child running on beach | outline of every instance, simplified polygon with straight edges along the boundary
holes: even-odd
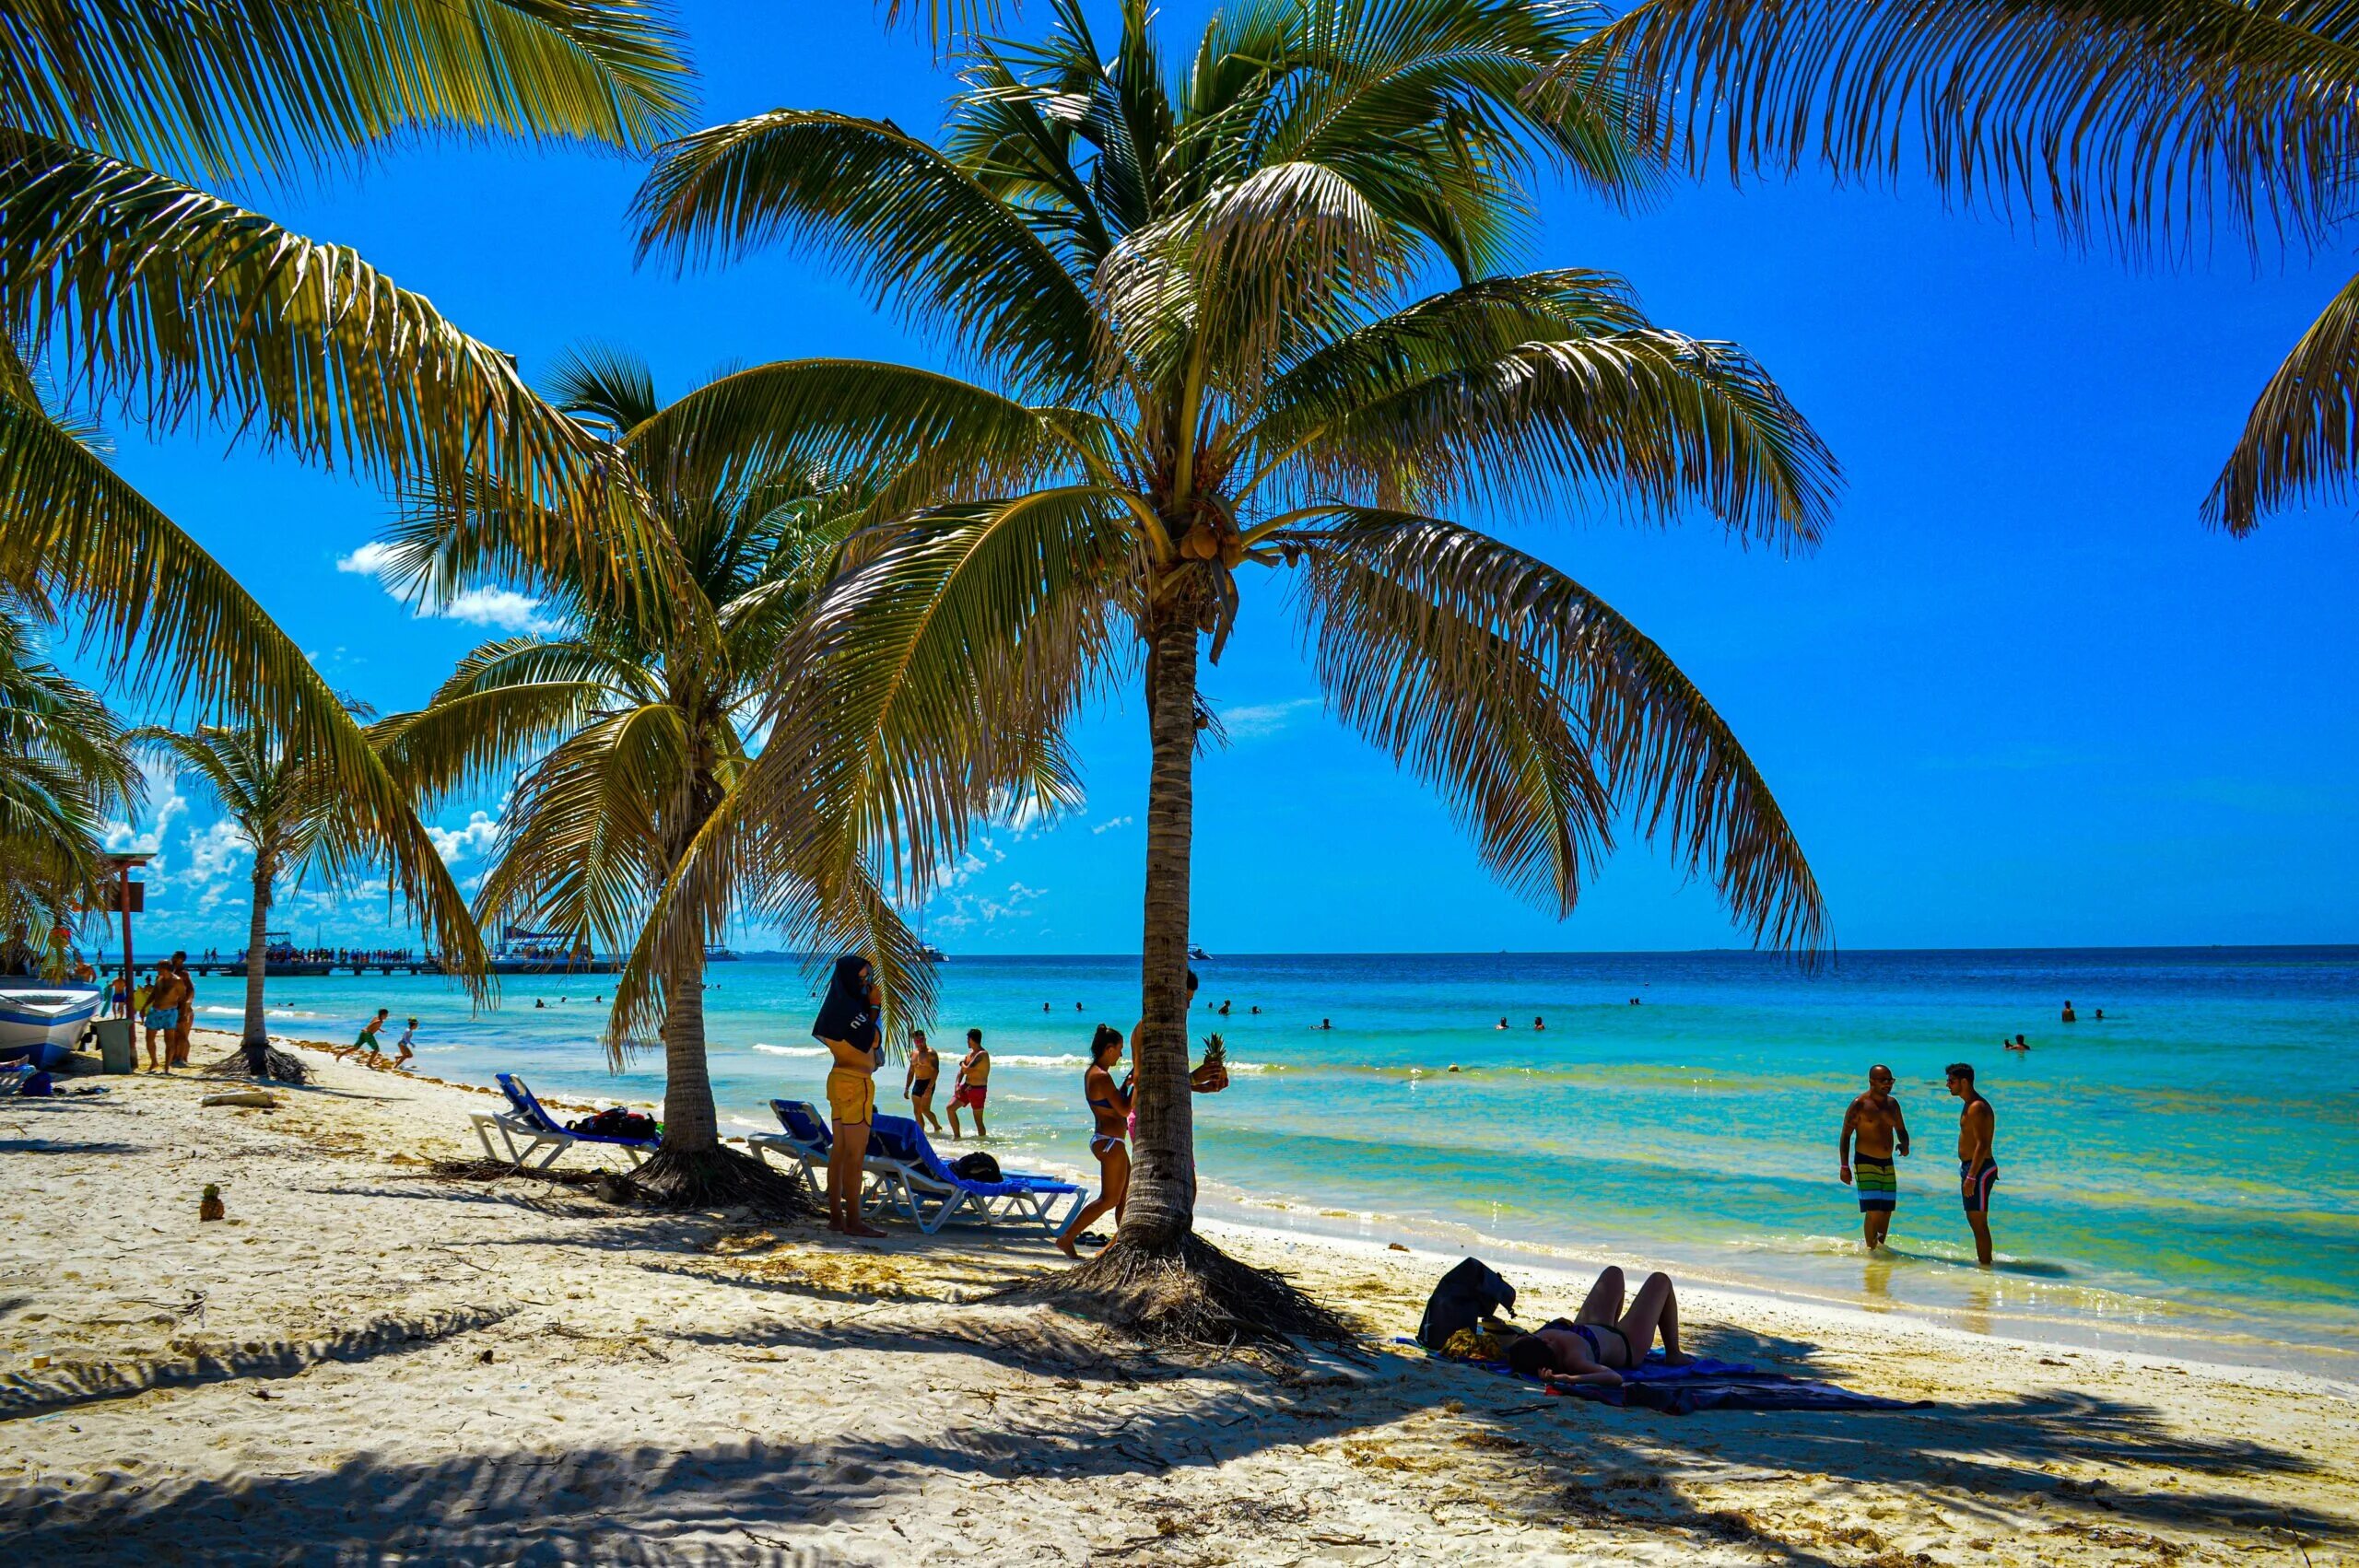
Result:
[[[390,1017],[390,1009],[381,1007],[370,1020],[363,1025],[352,1045],[334,1052],[339,1059],[346,1059],[357,1052],[366,1052],[365,1063],[374,1069],[381,1066],[381,1049],[378,1035]]]
[[[957,1073],[954,1095],[948,1109],[951,1137],[956,1141],[963,1138],[959,1124],[959,1110],[966,1107],[973,1112],[977,1138],[989,1137],[984,1117],[991,1062],[980,1028],[970,1028],[967,1033],[968,1050]]]
[[[1126,1044],[1121,1032],[1102,1024],[1095,1031],[1084,1080],[1085,1096],[1095,1123],[1089,1148],[1100,1164],[1101,1184],[1098,1197],[1079,1211],[1056,1238],[1056,1246],[1069,1257],[1078,1258],[1075,1242],[1092,1222],[1111,1210],[1120,1224],[1130,1171],[1127,1138],[1133,1101],[1126,1086],[1118,1087],[1111,1076],[1110,1067],[1121,1059]]]
[[[392,1066],[398,1071],[414,1059],[414,1036],[419,1021],[415,1017],[409,1017],[406,1022],[405,1028],[396,1043],[397,1055]]]

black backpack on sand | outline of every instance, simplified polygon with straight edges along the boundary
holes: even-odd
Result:
[[[1001,1169],[993,1156],[986,1152],[977,1151],[962,1156],[952,1163],[949,1167],[953,1174],[968,1181],[979,1183],[997,1183],[1003,1179]]]
[[[1513,1316],[1516,1289],[1485,1265],[1469,1257],[1445,1274],[1432,1293],[1415,1339],[1431,1352],[1441,1353],[1458,1330],[1473,1328],[1496,1309]]]

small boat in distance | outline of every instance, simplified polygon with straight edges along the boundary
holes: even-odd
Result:
[[[940,949],[925,944],[921,944],[920,954],[923,962],[930,964],[939,964],[946,962],[945,954]]]
[[[1191,944],[1188,950],[1190,960],[1203,962],[1210,962],[1210,955],[1202,946]]]
[[[68,1050],[76,1046],[101,1006],[105,992],[96,986],[11,980],[0,983],[0,1050],[18,1050],[50,1046]]]
[[[500,943],[495,948],[487,968],[493,975],[593,975],[620,973],[624,964],[621,958],[594,956],[585,941],[569,938],[565,933],[541,932],[512,926],[505,928]]]
[[[740,955],[725,945],[708,944],[704,954],[706,963],[729,962],[740,961]]]

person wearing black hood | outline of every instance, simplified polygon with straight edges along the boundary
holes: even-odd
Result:
[[[873,966],[863,956],[848,953],[838,959],[813,1032],[834,1058],[826,1085],[833,1126],[828,1176],[829,1228],[851,1236],[879,1237],[886,1234],[865,1223],[860,1203],[864,1155],[874,1108],[875,1073],[884,1055],[878,1014],[882,997]]]

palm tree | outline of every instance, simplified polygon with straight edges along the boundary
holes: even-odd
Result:
[[[66,921],[102,876],[100,833],[106,813],[137,800],[138,781],[120,725],[100,698],[44,659],[36,628],[44,607],[20,600],[0,585],[0,951],[37,947],[37,935]],[[12,954],[0,973],[18,961]]]
[[[1741,534],[1806,546],[1828,511],[1833,462],[1768,377],[1740,350],[1651,325],[1620,279],[1589,271],[1508,272],[1533,217],[1523,176],[1544,159],[1611,195],[1649,176],[1610,117],[1535,121],[1521,96],[1577,37],[1563,8],[1519,0],[1277,0],[1218,16],[1176,70],[1133,0],[1109,56],[1070,4],[1040,43],[977,45],[939,147],[888,123],[785,109],[704,131],[664,149],[640,198],[645,249],[687,263],[783,240],[832,259],[1008,390],[900,366],[797,360],[726,376],[670,411],[682,432],[830,431],[838,461],[883,459],[894,476],[870,510],[877,521],[813,615],[812,657],[790,673],[772,741],[675,882],[689,902],[745,835],[791,819],[842,832],[835,855],[895,854],[905,891],[929,887],[968,829],[956,786],[999,735],[1061,736],[1090,696],[1142,676],[1152,743],[1144,910],[1137,1150],[1123,1226],[1107,1252],[1069,1277],[1071,1293],[1149,1330],[1226,1338],[1335,1324],[1277,1277],[1238,1268],[1192,1234],[1194,1168],[1185,1012],[1193,756],[1206,725],[1198,661],[1217,657],[1250,589],[1290,577],[1302,634],[1333,715],[1442,791],[1502,880],[1566,913],[1625,813],[1719,889],[1756,940],[1810,948],[1823,934],[1819,891],[1772,795],[1719,716],[1661,649],[1567,575],[1445,514],[1458,506],[1513,512],[1612,504],[1661,518],[1699,504]],[[1438,267],[1455,285],[1420,298],[1414,280]]]
[[[331,763],[296,752],[280,737],[254,722],[231,725],[202,725],[185,732],[153,725],[131,731],[130,742],[170,762],[210,794],[247,839],[253,856],[241,1045],[246,1069],[254,1077],[274,1076],[264,1003],[267,957],[267,925],[279,882],[299,884],[309,876],[332,885],[345,881],[370,859],[369,839]],[[358,705],[346,704],[357,720],[367,715]],[[276,1075],[296,1077],[300,1067]]]
[[[1791,174],[1814,158],[1834,175],[1887,181],[1921,170],[1947,194],[2146,259],[2189,249],[2216,222],[2254,245],[2330,241],[2359,194],[2359,17],[2334,7],[2259,8],[2227,0],[1649,0],[1573,51],[1539,105],[1580,113],[1596,85],[1610,84],[1632,111],[1635,135],[1700,167],[1725,159],[1733,174]],[[2359,275],[2329,303],[2261,390],[2201,509],[2207,521],[2243,536],[2267,514],[2310,498],[2346,499],[2359,464]]]
[[[505,356],[468,336],[346,248],[311,241],[204,188],[228,181],[263,189],[293,187],[430,135],[510,135],[638,149],[676,124],[687,102],[687,69],[670,29],[643,0],[65,0],[16,11],[0,36],[0,583],[80,612],[89,649],[138,687],[264,715],[305,753],[328,754],[395,878],[464,969],[480,967],[463,906],[405,801],[299,649],[194,541],[47,414],[31,372],[41,365],[98,404],[166,429],[203,417],[270,449],[405,486],[460,466],[478,472],[481,488],[569,497],[565,537],[515,542],[536,557],[642,560],[595,543],[638,515],[628,497],[609,496],[575,427],[534,399]]]
[[[622,614],[601,603],[590,582],[557,582],[567,630],[487,641],[465,657],[424,708],[380,727],[397,773],[435,794],[516,776],[504,810],[499,846],[474,907],[485,929],[514,922],[567,933],[595,949],[647,949],[645,921],[682,855],[751,763],[762,687],[833,561],[864,491],[792,449],[706,471],[675,444],[647,367],[632,356],[603,348],[569,356],[552,370],[552,400],[600,437],[658,510],[653,521],[682,563],[683,591]],[[799,1190],[753,1157],[722,1148],[708,1071],[702,1000],[703,942],[741,902],[768,901],[775,916],[811,936],[859,942],[876,951],[902,1004],[922,1003],[929,979],[913,939],[880,897],[855,883],[843,925],[832,924],[783,862],[745,860],[693,940],[662,956],[661,1011],[636,1014],[623,986],[607,1042],[616,1067],[653,1024],[666,1064],[663,1147],[631,1179],[644,1195],[684,1207],[740,1200],[799,1208]],[[462,501],[439,497],[401,532],[395,551],[410,578],[430,593],[485,569],[473,535],[452,514]]]

